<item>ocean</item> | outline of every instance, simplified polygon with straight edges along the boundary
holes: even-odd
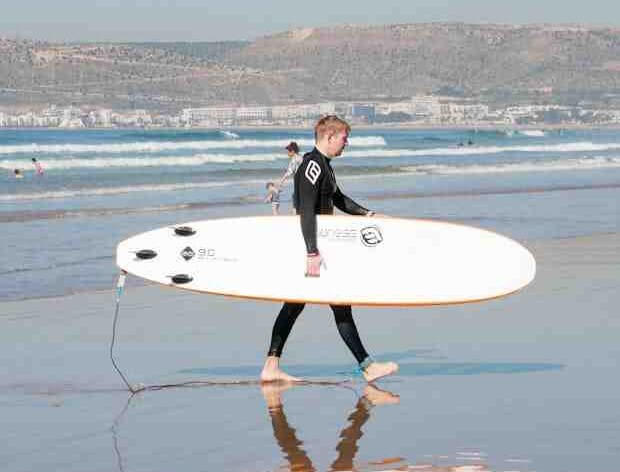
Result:
[[[305,153],[313,144],[310,130],[0,130],[0,371],[0,463],[4,472],[40,471],[283,471],[563,472],[616,471],[620,460],[619,316],[620,292],[620,130],[422,130],[354,128],[347,150],[333,162],[341,190],[365,206],[384,214],[454,221],[497,231],[526,244],[537,260],[537,278],[517,294],[483,303],[419,308],[354,307],[356,322],[365,346],[374,358],[399,362],[400,372],[373,385],[366,385],[335,328],[330,310],[323,306],[306,306],[289,339],[281,362],[287,373],[332,384],[264,385],[257,383],[279,304],[190,293],[148,284],[130,276],[123,294],[115,334],[115,357],[130,383],[151,386],[194,381],[193,387],[152,389],[131,396],[110,362],[116,293],[115,247],[120,240],[149,229],[203,219],[271,213],[271,205],[263,202],[266,181],[278,179],[288,166],[284,145],[295,139]],[[291,183],[283,191],[281,212],[290,212]],[[45,168],[42,176],[35,173],[33,157]],[[416,267],[394,267],[404,277]],[[12,177],[15,167],[24,171],[22,180]]]
[[[115,276],[114,253],[117,242],[135,233],[159,226],[218,216],[270,213],[269,206],[262,203],[266,182],[280,178],[287,166],[285,146],[291,140],[297,141],[303,154],[313,147],[312,130],[274,130],[1,130],[0,137],[0,221],[3,231],[2,265],[0,269],[0,298],[9,299],[44,297],[110,287]],[[334,162],[340,187],[347,194],[368,207],[384,213],[457,221],[497,230],[519,238],[552,238],[617,231],[620,225],[617,194],[620,183],[620,132],[613,130],[413,130],[367,129],[353,131],[345,154]],[[290,207],[291,181],[282,193],[283,211]],[[36,175],[31,159],[36,158],[44,168],[44,175]],[[25,179],[12,178],[15,168],[23,170]]]

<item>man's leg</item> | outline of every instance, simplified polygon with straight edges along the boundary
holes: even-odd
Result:
[[[330,305],[334,314],[337,327],[342,338],[349,348],[360,365],[363,374],[368,383],[380,378],[395,373],[398,369],[398,365],[393,362],[380,363],[372,360],[363,346],[359,334],[352,316],[351,306],[347,305]]]
[[[306,304],[284,303],[275,322],[273,327],[271,340],[267,358],[263,369],[261,373],[261,380],[265,382],[270,381],[299,381],[300,379],[291,376],[287,374],[279,368],[279,361],[286,341],[297,318],[304,308]]]
[[[338,331],[344,341],[347,345],[359,364],[369,357],[367,352],[362,344],[359,334],[352,316],[351,306],[347,305],[330,305],[334,315]]]

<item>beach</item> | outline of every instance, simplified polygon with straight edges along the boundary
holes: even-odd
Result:
[[[255,156],[253,160],[196,164],[187,160],[206,151],[134,151],[137,155],[113,154],[113,147],[97,148],[99,167],[84,168],[90,152],[74,146],[105,146],[81,135],[63,135],[62,151],[49,142],[35,142],[49,181],[26,176],[26,185],[2,194],[0,220],[5,242],[0,280],[0,366],[1,463],[5,471],[254,471],[375,470],[568,472],[617,470],[620,420],[616,405],[620,390],[618,375],[620,231],[620,172],[616,166],[618,135],[608,130],[594,136],[488,136],[476,155],[453,145],[470,134],[411,135],[370,130],[349,150],[361,152],[334,164],[340,183],[353,198],[382,213],[454,221],[500,232],[524,244],[535,256],[538,270],[535,281],[516,294],[483,303],[417,308],[355,308],[356,321],[367,348],[376,359],[399,362],[399,373],[368,388],[337,332],[329,308],[309,305],[291,333],[283,358],[284,369],[311,382],[291,387],[263,387],[257,382],[279,304],[197,294],[148,284],[130,276],[120,301],[113,358],[134,389],[146,388],[132,396],[111,363],[110,348],[116,299],[114,253],[118,241],[147,229],[194,220],[270,213],[270,206],[260,203],[265,179],[283,173],[286,160],[268,160],[285,136],[243,136],[254,147],[229,150],[227,155]],[[39,138],[30,136],[0,145],[0,163],[30,158],[21,147]],[[191,188],[177,187],[195,173],[198,177]],[[154,142],[149,134],[123,146]],[[182,383],[187,385],[162,389],[157,386]],[[119,156],[128,166],[114,167]],[[164,143],[182,139],[165,135]],[[151,189],[118,191],[143,186]]]
[[[5,369],[0,393],[3,420],[1,459],[6,471],[59,470],[277,470],[290,464],[291,470],[329,470],[336,456],[342,430],[355,426],[351,418],[366,387],[337,336],[329,311],[321,307],[309,307],[295,328],[287,348],[285,364],[291,373],[315,380],[343,382],[339,385],[303,385],[281,390],[280,414],[295,433],[301,457],[277,442],[286,427],[271,418],[261,386],[256,382],[277,305],[193,294],[155,286],[131,288],[122,296],[116,351],[117,361],[133,384],[151,385],[185,381],[213,381],[212,385],[149,391],[130,396],[108,359],[115,294],[112,290],[54,298],[2,303],[2,363]],[[402,365],[399,374],[376,385],[400,399],[398,404],[370,405],[351,462],[361,470],[393,470],[397,466],[412,470],[425,466],[447,471],[474,465],[484,470],[594,470],[613,470],[618,457],[617,434],[620,422],[615,406],[620,390],[615,372],[620,354],[617,344],[620,322],[616,316],[620,235],[614,234],[531,243],[540,268],[535,283],[514,296],[491,302],[457,306],[411,309],[360,308],[356,311],[359,326],[377,357],[396,360]],[[241,380],[248,384],[226,385]]]

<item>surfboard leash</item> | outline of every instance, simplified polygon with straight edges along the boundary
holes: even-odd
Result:
[[[112,331],[112,335],[109,352],[111,361],[113,366],[131,393],[134,394],[145,389],[146,387],[140,384],[132,386],[116,363],[114,356],[114,350],[119,313],[121,296],[123,292],[127,274],[127,272],[121,269],[116,286],[116,300]]]
[[[127,378],[118,365],[114,356],[114,350],[116,343],[116,339],[120,308],[120,302],[124,289],[126,278],[128,273],[121,269],[119,275],[116,286],[116,297],[111,340],[109,350],[110,359],[114,368],[119,375],[129,391],[133,395],[140,392],[147,391],[156,391],[168,388],[191,387],[220,386],[226,385],[230,386],[239,385],[257,385],[261,383],[259,380],[254,381],[250,380],[217,381],[199,380],[174,383],[151,385],[145,385],[141,383],[132,385]],[[340,387],[351,390],[359,397],[356,391],[350,384],[352,380],[345,380],[340,382],[322,381],[303,381],[298,383],[301,385],[311,385]]]

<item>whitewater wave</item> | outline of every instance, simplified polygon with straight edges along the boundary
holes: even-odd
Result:
[[[223,136],[229,139],[239,139],[240,137],[238,134],[230,131],[223,130],[219,130],[219,133]]]
[[[588,157],[571,159],[553,160],[540,162],[524,162],[488,165],[468,165],[464,166],[436,164],[428,165],[421,165],[401,167],[401,170],[407,172],[429,174],[479,174],[502,173],[533,172],[555,171],[562,170],[586,170],[612,168],[620,168],[620,157],[605,157],[597,156],[595,157]]]
[[[47,170],[57,170],[87,168],[108,168],[121,167],[126,168],[182,166],[197,166],[213,163],[268,162],[287,158],[281,154],[264,152],[251,154],[203,153],[192,155],[171,156],[99,157],[59,157],[47,160],[44,164]],[[508,152],[537,153],[547,152],[552,153],[599,152],[620,149],[620,143],[594,144],[590,142],[577,142],[564,144],[546,145],[514,146],[477,146],[421,149],[390,149],[378,148],[346,150],[343,157],[356,158],[376,157],[381,158],[456,156],[475,156]],[[24,161],[20,159],[6,159],[0,161],[0,169],[12,170],[24,166]]]
[[[542,137],[546,136],[546,135],[545,131],[541,130],[519,130],[518,133],[525,136],[532,137]]]
[[[620,143],[609,143],[597,144],[590,142],[575,142],[571,143],[540,145],[502,146],[475,146],[449,147],[422,149],[400,149],[360,150],[346,151],[344,156],[355,157],[415,157],[456,156],[470,156],[511,152],[534,153],[541,153],[545,152],[552,153],[591,152],[601,152],[620,149]]]
[[[84,158],[65,158],[51,159],[45,162],[45,170],[58,170],[88,168],[120,168],[158,167],[181,166],[197,166],[212,163],[259,162],[274,161],[283,157],[272,154],[246,154],[242,155],[220,154],[200,154],[192,156],[136,157],[106,157]],[[23,166],[24,162],[16,159],[0,161],[0,169],[10,170]]]
[[[94,196],[104,196],[124,194],[138,192],[157,192],[180,191],[190,189],[205,188],[228,187],[234,185],[249,185],[264,184],[265,179],[257,180],[231,181],[182,183],[174,184],[163,184],[141,185],[98,188],[85,188],[67,189],[51,191],[46,191],[38,193],[8,194],[0,194],[0,202],[6,202],[28,200],[42,200]]]
[[[38,144],[8,145],[0,146],[0,154],[8,155],[13,154],[74,154],[87,153],[94,154],[145,153],[172,152],[182,150],[196,150],[227,149],[232,150],[250,148],[274,148],[282,150],[291,141],[287,139],[275,140],[229,139],[221,140],[187,141],[175,142],[158,142],[154,141],[148,142],[111,143],[91,144]],[[386,140],[380,136],[368,136],[366,137],[350,137],[349,146],[355,147],[386,146]],[[314,139],[300,139],[296,142],[302,147],[310,149],[314,146]]]

